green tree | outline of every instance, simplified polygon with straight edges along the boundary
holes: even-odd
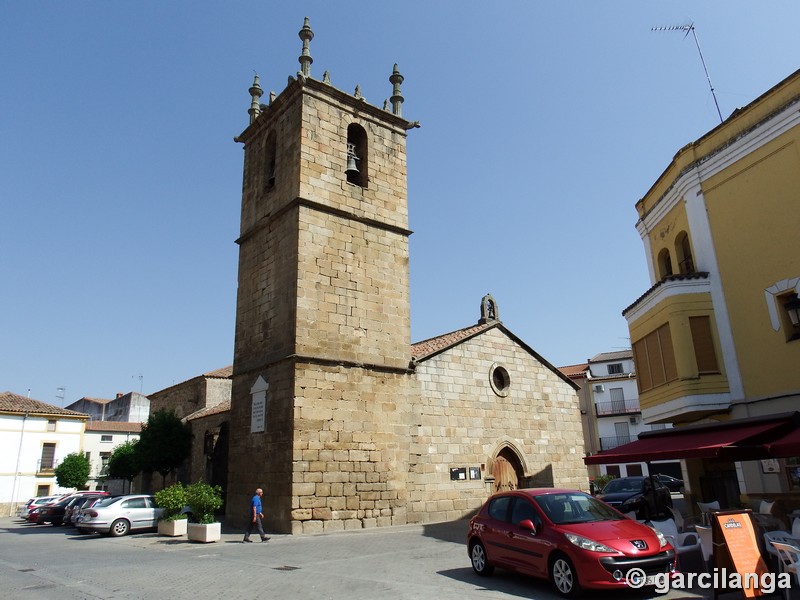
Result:
[[[162,487],[165,483],[166,476],[180,467],[190,454],[192,441],[192,434],[190,426],[179,419],[174,412],[162,409],[150,415],[147,423],[143,425],[139,440],[135,446],[135,453],[137,464],[142,471],[149,472],[159,472],[162,476]]]
[[[89,478],[90,470],[90,465],[89,461],[83,453],[71,453],[64,457],[60,463],[55,469],[55,474],[57,483],[60,487],[67,488],[84,488]]]
[[[128,481],[128,492],[131,489],[132,481],[141,470],[138,464],[136,453],[136,440],[132,440],[123,443],[114,448],[108,462],[108,478],[122,479]]]

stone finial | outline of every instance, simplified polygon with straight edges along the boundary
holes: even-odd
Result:
[[[310,77],[310,66],[314,59],[310,56],[309,42],[313,39],[314,35],[309,24],[309,18],[305,17],[303,27],[298,34],[303,43],[301,56],[298,59],[301,65],[301,72],[305,78]]]
[[[357,99],[362,99],[362,95],[360,87],[360,85],[356,85],[354,93],[354,97]]]
[[[323,83],[330,85],[331,83],[329,72],[326,69],[323,74]]]
[[[383,110],[388,112],[390,108],[390,104],[388,99],[385,99],[383,105]]]
[[[481,317],[478,322],[478,324],[484,324],[494,322],[499,322],[499,313],[496,302],[489,293],[482,298],[481,305]]]
[[[390,98],[392,106],[392,113],[398,116],[402,116],[402,104],[404,99],[401,93],[401,85],[405,78],[400,73],[398,69],[398,65],[394,64],[392,75],[389,78],[389,82],[393,84],[393,92]]]
[[[250,123],[252,123],[259,115],[261,111],[261,106],[259,100],[264,93],[259,83],[259,77],[256,73],[253,84],[248,90],[251,96],[251,104],[248,110],[250,117]]]
[[[270,91],[269,94],[269,102],[271,105],[274,101],[276,97],[276,93],[274,91]]]

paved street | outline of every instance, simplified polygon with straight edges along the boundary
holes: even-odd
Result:
[[[108,599],[169,599],[236,598],[371,600],[382,598],[417,600],[524,599],[551,600],[558,597],[548,583],[497,570],[491,578],[480,578],[472,573],[464,544],[466,521],[424,526],[410,526],[308,536],[275,536],[267,543],[242,544],[240,532],[224,532],[221,543],[197,544],[181,539],[163,538],[154,533],[143,533],[121,538],[78,535],[72,528],[28,525],[12,518],[0,518],[0,598],[25,600]],[[703,598],[700,594],[672,591],[666,599]],[[620,599],[620,594],[589,593],[587,597],[603,600]],[[623,595],[632,600],[640,600],[657,596],[632,591]]]

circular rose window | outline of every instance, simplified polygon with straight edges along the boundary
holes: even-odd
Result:
[[[510,384],[510,376],[505,367],[495,362],[490,369],[490,383],[494,393],[499,396],[504,397],[508,395]]]

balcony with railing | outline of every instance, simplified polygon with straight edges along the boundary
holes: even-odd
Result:
[[[637,414],[641,412],[641,409],[637,398],[630,400],[624,400],[605,402],[600,402],[596,403],[596,414],[598,417],[630,414]]]
[[[36,471],[38,476],[53,476],[57,462],[55,459],[39,459],[37,462],[37,467]]]
[[[601,437],[600,442],[601,450],[609,450],[625,444],[629,443],[635,439],[631,435],[626,435],[622,436]]]

